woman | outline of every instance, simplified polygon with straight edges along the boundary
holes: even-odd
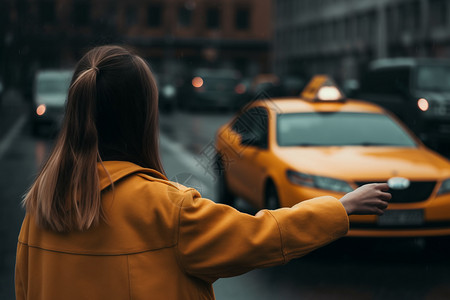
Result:
[[[256,268],[282,264],[294,258],[299,257],[346,234],[349,214],[382,214],[390,197],[387,184],[374,184],[363,186],[338,200],[332,197],[323,197],[302,202],[291,208],[261,211],[254,216],[241,213],[230,207],[201,198],[197,191],[180,186],[166,179],[159,157],[158,146],[158,124],[157,89],[151,71],[143,59],[118,46],[102,46],[89,51],[78,63],[70,86],[64,122],[55,147],[48,160],[24,199],[27,212],[19,237],[16,266],[16,294],[18,299],[214,299],[212,284],[217,278],[238,275]]]

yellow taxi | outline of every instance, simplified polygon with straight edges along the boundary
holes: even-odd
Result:
[[[359,100],[347,99],[331,79],[325,76],[315,76],[298,98],[269,99],[259,100],[248,105],[229,122],[217,130],[216,145],[219,170],[218,188],[220,202],[232,205],[237,196],[257,208],[270,208],[289,207],[301,201],[315,197],[329,195],[339,198],[361,185],[373,182],[389,182],[393,197],[384,215],[351,216],[349,236],[372,237],[410,237],[450,235],[450,161],[424,146],[416,136],[390,113],[379,106]]]

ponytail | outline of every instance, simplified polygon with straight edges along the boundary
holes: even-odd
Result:
[[[85,230],[98,223],[103,214],[101,203],[97,165],[99,160],[97,131],[95,123],[96,97],[96,82],[99,71],[98,67],[92,67],[75,76],[69,89],[65,118],[54,149],[36,180],[25,197],[23,203],[27,211],[35,214],[38,225],[59,232],[64,232],[74,230]]]

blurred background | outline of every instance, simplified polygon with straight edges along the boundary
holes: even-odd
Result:
[[[370,61],[378,58],[393,57],[426,57],[447,58],[450,50],[448,38],[450,4],[444,0],[381,0],[375,1],[353,0],[303,0],[245,0],[221,1],[215,0],[123,1],[101,0],[96,1],[78,0],[3,0],[1,4],[0,33],[2,38],[0,48],[3,89],[19,89],[29,100],[34,76],[38,69],[72,67],[84,52],[93,46],[108,43],[125,44],[134,48],[144,57],[148,59],[155,73],[167,80],[180,84],[179,76],[200,68],[230,69],[237,71],[244,82],[252,81],[257,75],[271,73],[279,77],[291,76],[306,79],[313,74],[327,73],[341,84],[357,80],[362,76]]]
[[[284,96],[297,96],[314,74],[329,74],[351,98],[364,95],[364,81],[375,60],[389,58],[410,58],[413,64],[420,58],[432,58],[443,62],[450,57],[450,1],[442,0],[121,0],[0,0],[0,167],[1,299],[14,299],[13,278],[16,241],[24,213],[20,205],[22,197],[51,149],[64,109],[68,83],[75,64],[87,50],[95,46],[112,43],[129,46],[148,61],[157,79],[159,89],[162,160],[169,178],[199,189],[203,196],[213,199],[217,196],[215,177],[204,155],[210,150],[218,128],[231,119],[236,112],[254,99]],[[218,299],[448,299],[450,295],[449,257],[436,240],[432,247],[421,238],[397,241],[345,240],[285,266],[264,270],[257,270],[235,278],[218,280],[214,285]],[[419,129],[415,132],[427,145],[449,158],[448,138],[435,140]],[[443,104],[444,123],[438,125],[443,136],[450,136],[450,104]],[[242,210],[252,213],[252,209],[243,205]],[[418,122],[412,120],[409,125],[412,129]]]

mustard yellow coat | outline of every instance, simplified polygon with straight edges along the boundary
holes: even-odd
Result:
[[[32,216],[26,214],[19,237],[16,264],[16,299],[51,300],[112,299],[214,299],[212,283],[219,278],[238,275],[253,269],[283,264],[290,260],[301,256],[346,234],[348,230],[348,217],[341,203],[333,197],[323,197],[302,202],[291,208],[284,208],[272,211],[265,210],[256,216],[241,213],[229,206],[218,204],[201,197],[196,190],[182,187],[169,181],[157,178],[163,175],[128,162],[109,161],[104,163],[114,183],[112,190],[107,174],[99,167],[103,204],[108,220],[87,231],[62,234],[44,230],[36,226]]]

